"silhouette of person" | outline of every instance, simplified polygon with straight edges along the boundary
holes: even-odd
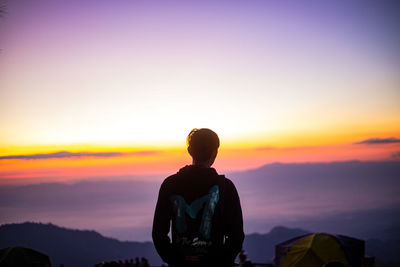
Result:
[[[143,257],[141,258],[140,267],[150,267],[150,266],[147,259]]]
[[[192,158],[192,164],[181,168],[179,172],[166,178],[160,188],[154,216],[152,236],[155,247],[163,261],[174,267],[232,266],[237,255],[241,249],[244,238],[242,213],[239,196],[233,183],[223,175],[219,175],[212,166],[217,155],[219,146],[219,139],[216,133],[209,129],[192,129],[187,138],[187,149]],[[171,230],[172,242],[168,235]]]
[[[239,253],[238,257],[239,261],[239,265],[242,266],[243,266],[247,259],[247,255],[245,254],[244,250],[241,250]]]
[[[247,260],[247,256],[243,250],[241,250],[238,256],[239,260],[239,266],[246,267],[252,267],[254,266],[251,261]]]

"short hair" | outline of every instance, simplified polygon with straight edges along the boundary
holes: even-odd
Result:
[[[219,148],[220,142],[217,134],[213,131],[209,129],[205,128],[199,129],[195,128],[190,131],[187,137],[187,145],[189,153],[193,158],[193,159],[197,161],[202,162],[206,161],[211,158],[213,152]]]

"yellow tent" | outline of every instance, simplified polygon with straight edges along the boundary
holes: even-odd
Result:
[[[364,255],[364,241],[344,236],[321,233],[314,233],[292,239],[277,245],[275,255],[275,265],[283,267],[320,267],[329,262],[340,262],[347,266],[361,266]]]

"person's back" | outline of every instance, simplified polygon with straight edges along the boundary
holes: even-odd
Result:
[[[163,260],[173,266],[231,266],[237,254],[241,248],[244,237],[242,215],[239,198],[235,187],[231,181],[218,173],[211,167],[216,157],[219,141],[215,133],[207,129],[195,129],[188,135],[188,149],[193,158],[193,165],[182,168],[178,173],[167,178],[161,186],[153,222],[153,241],[158,252]],[[172,223],[172,243],[168,236],[171,221]],[[215,135],[218,142],[209,139],[209,135]]]

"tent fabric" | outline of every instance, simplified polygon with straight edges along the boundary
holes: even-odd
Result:
[[[346,265],[357,266],[362,266],[363,256],[364,258],[365,241],[345,236],[322,233],[314,233],[296,237],[275,246],[275,258],[274,260],[275,266],[284,267],[296,267],[305,266],[309,267],[322,265],[332,261],[339,261]]]
[[[351,266],[362,266],[363,264],[365,253],[365,241],[363,240],[358,239],[341,235],[335,235],[335,236],[345,252]]]
[[[335,260],[339,261],[345,264],[348,264],[345,253],[334,237],[327,235],[313,234],[300,239],[294,243],[286,254],[282,263],[282,267],[287,267],[295,265],[302,266],[321,266],[325,263]]]
[[[21,247],[8,247],[10,248],[0,249],[0,267],[51,267],[50,258],[44,254],[29,248]]]

